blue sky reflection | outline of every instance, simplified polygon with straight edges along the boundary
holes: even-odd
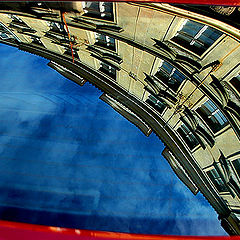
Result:
[[[163,145],[153,133],[148,139],[134,126],[98,99],[102,93],[87,82],[83,88],[65,79],[46,65],[48,61],[1,44],[0,49],[1,58],[0,65],[1,70],[0,113],[0,219],[79,228],[126,232],[158,234],[226,235],[217,219],[217,215],[200,193],[196,197],[179,181],[161,155]]]

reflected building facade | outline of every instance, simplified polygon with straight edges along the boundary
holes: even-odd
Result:
[[[134,124],[148,137],[153,131],[164,143],[166,147],[162,153],[176,174],[194,194],[201,192],[216,211],[225,230],[232,235],[240,234],[240,114],[240,38],[239,27],[232,16],[239,14],[238,8],[224,9],[202,7],[178,6],[156,3],[90,2],[68,2],[60,3],[43,2],[9,3],[5,2],[0,4],[0,42],[16,47],[21,50],[49,59],[49,66],[71,80],[82,86],[87,81],[101,90],[103,94],[100,98]]]

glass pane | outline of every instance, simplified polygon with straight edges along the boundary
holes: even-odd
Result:
[[[196,147],[199,143],[195,136],[194,135],[190,130],[184,123],[180,128],[178,128],[177,132],[178,132],[189,147],[191,150]]]
[[[169,62],[164,61],[162,65],[159,70],[159,71],[163,71],[169,74],[170,75],[173,69],[173,66],[168,63]]]
[[[148,99],[145,101],[149,104],[154,108],[160,113],[162,113],[166,107],[165,103],[162,102],[155,98],[154,96],[150,95]]]
[[[0,33],[0,37],[3,39],[8,39],[10,37],[5,33]]]
[[[202,28],[205,25],[195,22],[194,22],[190,20],[183,26],[183,27],[181,31],[184,32],[185,32],[194,37]]]
[[[116,79],[116,69],[113,67],[107,64],[107,63],[102,62],[99,64],[102,66],[98,69],[101,71],[111,77],[111,78]]]
[[[227,123],[227,120],[223,114],[219,111],[215,113],[214,116],[216,118],[220,125],[225,125],[223,124]]]
[[[86,16],[92,17],[94,18],[103,19],[111,21],[113,21],[113,7],[112,2],[83,2],[83,6],[85,14],[83,15]]]
[[[171,39],[182,46],[199,55],[203,54],[222,34],[221,32],[210,27],[207,27],[205,30],[205,25],[189,20],[179,31],[179,32]]]
[[[185,78],[185,76],[177,70],[175,70],[174,75],[173,73],[172,78],[174,78],[177,82],[181,83]]]
[[[202,36],[204,36],[208,38],[212,41],[212,43],[218,39],[222,34],[221,32],[211,27],[208,27],[202,34]]]
[[[169,87],[174,91],[177,91],[181,83],[185,78],[185,76],[177,70],[169,63],[165,61],[164,61],[161,67],[159,67],[159,69],[155,76]]]
[[[223,128],[229,123],[223,114],[211,100],[206,101],[201,107],[197,109],[197,111],[208,125],[214,133],[216,133]]]
[[[116,51],[115,40],[114,38],[107,36],[106,35],[97,33],[96,36],[96,40],[95,44],[99,46],[101,46],[105,48],[107,48],[111,50]]]
[[[207,172],[207,173],[210,178],[220,193],[221,192],[227,192],[228,190],[224,183],[220,177],[217,171],[215,170],[217,169],[213,169]]]
[[[235,159],[237,160],[232,161],[232,163],[235,169],[237,174],[238,174],[238,175],[240,179],[240,159]]]
[[[193,37],[190,36],[182,33],[183,32],[181,32],[177,34],[176,37],[173,38],[173,40],[177,42],[181,45],[185,43],[186,45],[187,43],[187,46],[190,44],[193,38]]]
[[[232,80],[230,80],[230,82],[238,92],[240,95],[240,75],[239,75],[236,77],[232,78]]]

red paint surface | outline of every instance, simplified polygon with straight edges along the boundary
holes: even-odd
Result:
[[[140,0],[142,1],[134,0],[106,0],[104,1],[108,1],[115,2],[113,1],[132,2],[151,2],[168,3],[185,4],[206,5],[217,5],[234,6],[240,6],[240,0],[160,0]]]
[[[0,240],[15,240],[17,239],[26,240],[75,240],[79,239],[86,240],[139,240],[141,239],[146,240],[184,240],[182,239],[192,240],[196,239],[197,240],[225,240],[238,239],[240,240],[240,236],[228,237],[212,237],[180,236],[175,236],[149,235],[131,234],[110,232],[106,232],[86,230],[72,229],[45,226],[22,223],[4,221],[0,221]]]
[[[78,239],[86,240],[141,240],[139,239],[147,240],[181,240],[185,239],[190,240],[208,240],[206,239],[213,240],[240,240],[240,236],[227,237],[223,237],[191,236],[175,236],[153,235],[133,234],[110,232],[106,232],[86,230],[51,227],[47,226],[37,225],[22,223],[3,221],[0,220],[0,240],[14,240],[18,239],[25,240],[73,240]],[[236,6],[240,6],[240,0],[161,0],[163,1],[155,0],[143,0],[140,2],[154,2],[171,3],[175,3],[205,5],[219,5]],[[125,2],[129,1],[134,2],[140,1],[136,0],[117,0]],[[14,0],[1,0],[4,1],[16,1]],[[117,1],[115,0],[104,0],[107,1]],[[46,0],[38,0],[38,2],[44,1]],[[55,0],[47,0],[50,1],[57,1]],[[26,0],[19,0],[24,1]]]
[[[180,4],[178,3],[188,4],[207,5],[221,5],[236,6],[240,6],[240,0],[160,0],[162,1],[158,0],[104,0],[114,2],[118,1],[129,2],[127,1],[134,2],[154,2],[171,3],[175,3]],[[17,0],[0,0],[3,1],[14,2]],[[23,2],[27,0],[18,0],[20,3],[21,1]],[[38,0],[38,2],[45,1],[47,1],[45,0]],[[78,1],[76,0],[64,0],[67,1]],[[57,0],[46,0],[48,1],[55,1]],[[95,1],[97,0],[93,0],[91,1]]]
[[[181,3],[186,4],[209,5],[215,5],[240,6],[240,0],[160,0],[162,1],[156,0],[117,0],[104,0],[107,2],[153,2],[172,3]],[[1,1],[14,2],[17,0],[1,0]],[[38,0],[38,2],[42,2],[47,1],[45,0]],[[27,0],[18,0],[20,2],[24,2]],[[64,0],[68,2],[69,1],[76,1],[74,0]],[[57,1],[55,0],[47,0],[49,1]],[[91,0],[93,1],[95,0]],[[97,2],[99,2],[98,0]]]

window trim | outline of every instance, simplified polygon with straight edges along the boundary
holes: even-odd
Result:
[[[117,81],[117,74],[118,70],[112,66],[104,62],[99,60],[100,67],[98,69],[100,72],[105,74],[109,77],[115,81]],[[112,75],[106,72],[101,70],[101,69],[105,69],[102,67],[102,63],[103,64],[109,65],[107,66],[110,67],[114,69],[114,74],[115,75],[111,76]]]
[[[117,43],[115,38],[111,37],[108,36],[108,35],[102,33],[94,32],[94,35],[95,41],[93,45],[102,49],[106,51],[109,51],[113,53],[117,53],[117,46],[116,42]],[[102,44],[97,44],[98,40],[97,42],[98,38],[97,40],[97,35],[102,35],[107,38],[111,39],[112,38],[114,41],[114,45],[113,47],[114,49],[107,47],[100,45]]]
[[[174,38],[179,31],[179,29],[181,29],[184,23],[184,20],[179,27],[174,31],[172,32],[166,41],[167,42],[171,45],[195,57],[200,60],[204,59],[209,53],[210,52],[219,45],[220,42],[224,40],[227,36],[222,31],[222,35],[207,49],[202,53],[204,54],[199,55],[181,45],[177,43],[170,39]],[[204,25],[215,29],[221,32],[219,29],[215,28],[212,26],[205,24],[202,25]],[[186,20],[196,21],[195,22],[199,23],[203,24],[201,22],[195,20],[187,19]],[[176,26],[175,27],[176,29]]]
[[[91,20],[103,22],[112,24],[116,24],[117,23],[116,20],[116,6],[114,2],[111,2],[112,4],[113,20],[108,20],[99,18],[95,18],[93,17],[87,16],[84,14],[80,17],[78,18],[80,19],[82,18]]]
[[[151,94],[150,93],[145,101],[145,102],[151,106],[156,111],[161,115],[163,115],[167,108],[167,105],[162,102],[155,97]],[[161,113],[158,109],[158,106],[159,108],[161,107],[159,106],[158,105],[158,101],[159,102],[164,105],[166,106],[162,109]],[[156,99],[156,103],[155,103],[149,99],[151,98],[151,97]]]
[[[202,120],[203,122],[204,124],[205,122],[206,127],[210,130],[214,137],[216,137],[220,135],[228,129],[229,129],[230,125],[230,124],[227,118],[223,113],[211,99],[207,99],[207,100],[201,103],[201,105],[200,105],[194,110]],[[201,107],[207,103],[208,101],[212,102],[217,109],[212,112],[211,111],[211,115],[207,116],[207,118],[211,118],[213,115],[214,118],[214,115],[212,113],[220,112],[224,117],[227,121],[222,128],[215,132],[212,128],[212,125],[208,124],[208,123],[205,119],[199,112]],[[207,109],[210,111],[208,108]],[[221,125],[220,122],[219,124]],[[212,116],[210,117],[208,116]]]
[[[161,60],[159,65],[156,70],[153,76],[157,79],[156,80],[160,81],[163,86],[174,95],[179,92],[182,87],[185,83],[187,79],[187,77],[177,68],[171,64],[164,60],[160,59]],[[171,87],[164,81],[160,78],[156,76],[158,73],[159,72],[165,73],[167,76],[168,78],[167,82],[168,81],[171,79],[172,79],[176,82],[174,78],[171,78],[171,76],[173,76],[176,71],[178,72],[185,77],[180,83],[176,90],[175,90]],[[166,72],[165,70],[164,72],[163,64],[166,63],[172,67],[171,73],[169,74],[166,74]],[[161,70],[162,68],[163,70]]]
[[[224,195],[227,194],[229,195],[230,194],[228,189],[224,182],[223,181],[221,177],[215,167],[212,167],[212,168],[206,171],[206,175],[208,176],[210,180],[217,190],[221,195],[224,194]],[[223,187],[225,191],[220,191],[218,187],[217,187],[215,183],[209,175],[209,171],[210,173],[211,171],[215,171],[218,175],[219,177],[217,179],[221,178],[220,179],[222,182],[223,183],[222,186]],[[214,179],[216,179],[215,177]]]
[[[179,125],[177,124],[178,127],[177,127],[175,131],[176,131],[176,132],[181,138],[187,146],[189,148],[190,152],[194,152],[201,147],[201,144],[200,143],[194,134],[191,130],[192,129],[189,129],[185,124],[181,122],[181,124]],[[197,145],[195,145],[192,149],[186,141],[185,141],[184,137],[181,137],[183,136],[179,133],[179,129],[181,129],[184,124],[186,128],[187,127],[187,128],[191,133],[197,141],[198,142]]]

